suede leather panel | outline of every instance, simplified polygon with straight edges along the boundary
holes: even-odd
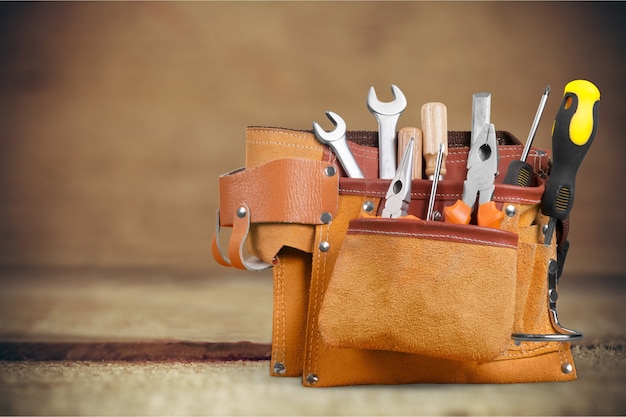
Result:
[[[248,251],[265,262],[270,263],[283,247],[288,247],[312,254],[315,232],[315,227],[311,225],[279,223],[264,223],[260,224],[252,224],[247,243]]]
[[[505,351],[491,361],[483,363],[475,361],[462,361],[390,351],[332,347],[325,342],[321,335],[318,322],[321,306],[335,270],[338,252],[334,251],[347,231],[347,223],[358,215],[358,209],[367,196],[341,196],[337,216],[331,225],[317,226],[316,241],[325,240],[330,241],[331,249],[324,254],[316,248],[313,257],[303,376],[303,386],[315,387],[372,384],[445,383],[510,383],[568,381],[576,379],[576,371],[568,343],[542,342],[522,342],[518,344],[509,339]],[[554,333],[547,312],[547,261],[554,252],[554,247],[540,244],[534,248],[539,250],[530,263],[534,266],[523,284],[528,289],[526,298],[515,294],[516,302],[524,302],[523,306],[515,306],[516,321],[523,321],[522,331],[530,333]],[[527,236],[533,236],[536,243],[539,239],[535,232],[541,225],[529,227]],[[562,368],[565,363],[574,367],[571,373],[563,373]],[[307,378],[309,374],[317,376],[312,384]]]
[[[276,128],[262,127],[249,127],[246,131],[246,157],[245,166],[249,169],[277,159],[288,158],[300,158],[313,160],[330,162],[330,159],[324,159],[325,151],[326,147],[315,139],[315,136],[310,132]]]
[[[351,222],[323,301],[319,317],[320,333],[328,346],[405,352],[455,360],[486,362],[504,352],[512,331],[515,297],[516,246],[501,241],[501,230],[411,220],[370,218]],[[405,229],[408,234],[404,234],[379,225],[389,223],[398,229]]]

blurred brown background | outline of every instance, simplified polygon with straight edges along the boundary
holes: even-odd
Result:
[[[450,130],[469,130],[472,92],[492,92],[492,120],[498,129],[508,130],[525,141],[541,94],[548,83],[553,88],[534,144],[550,149],[550,128],[566,82],[582,77],[593,81],[602,92],[600,125],[596,140],[580,170],[570,236],[572,244],[566,269],[569,273],[622,275],[626,272],[623,169],[626,146],[622,138],[626,128],[622,98],[626,97],[625,3],[415,2],[205,2],[5,3],[0,4],[0,265],[71,266],[142,266],[197,268],[208,272],[219,271],[209,253],[217,196],[217,175],[243,165],[245,126],[264,125],[307,129],[330,108],[343,116],[351,129],[376,130],[376,122],[364,105],[368,88],[373,84],[382,100],[390,100],[389,85],[395,82],[405,93],[410,103],[398,126],[419,125],[419,108],[427,101],[443,101],[448,107]]]

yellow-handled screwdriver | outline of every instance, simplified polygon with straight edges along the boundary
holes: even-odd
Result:
[[[562,220],[567,218],[572,208],[575,194],[575,179],[579,167],[594,139],[597,130],[600,98],[600,91],[594,84],[586,80],[573,80],[565,86],[563,101],[557,113],[553,127],[552,140],[552,167],[541,202],[541,209],[544,214],[551,217],[545,235],[544,245],[550,245],[557,219]]]

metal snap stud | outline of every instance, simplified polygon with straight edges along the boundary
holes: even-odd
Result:
[[[569,363],[564,363],[561,367],[561,371],[565,374],[569,374],[573,372],[573,366]]]
[[[306,378],[307,382],[312,385],[317,383],[319,380],[319,379],[317,375],[313,373],[309,373]]]
[[[322,252],[326,252],[330,249],[330,245],[329,242],[325,241],[322,241],[318,246],[319,250]]]
[[[321,214],[320,219],[324,224],[329,224],[332,220],[332,214],[328,212],[325,212]]]
[[[505,214],[509,217],[514,217],[516,213],[516,209],[514,205],[507,205],[505,209]]]
[[[374,209],[374,203],[371,201],[368,200],[364,202],[362,208],[364,212],[371,213]]]
[[[243,206],[242,206],[238,208],[236,213],[239,218],[243,218],[247,215],[247,211],[245,207]]]
[[[275,374],[284,374],[286,371],[286,366],[281,362],[276,362],[273,367],[273,370]]]
[[[329,177],[331,177],[335,175],[336,173],[336,169],[335,167],[331,165],[332,166],[327,166],[324,171],[325,175]]]

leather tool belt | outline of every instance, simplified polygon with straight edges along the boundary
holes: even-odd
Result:
[[[348,144],[366,179],[346,178],[333,153],[309,131],[256,127],[248,127],[246,134],[246,167],[224,174],[219,179],[220,199],[212,250],[218,264],[249,270],[273,269],[274,294],[272,344],[270,375],[280,377],[302,377],[303,385],[314,387],[366,384],[441,383],[505,383],[565,381],[577,378],[569,343],[583,335],[560,327],[556,313],[556,264],[558,248],[566,244],[567,225],[559,226],[551,245],[545,245],[542,231],[549,219],[539,211],[550,162],[548,151],[533,148],[527,159],[535,171],[531,187],[505,185],[497,180],[493,200],[506,215],[499,229],[419,220],[374,218],[389,186],[390,180],[378,179],[377,132],[347,131]],[[435,208],[439,212],[461,198],[471,133],[451,130],[448,134],[447,174],[437,189]],[[510,162],[519,159],[523,145],[508,132],[498,130],[499,172],[505,173]],[[409,213],[423,218],[430,195],[431,180],[413,180]],[[221,245],[220,229],[232,228],[227,244]]]

